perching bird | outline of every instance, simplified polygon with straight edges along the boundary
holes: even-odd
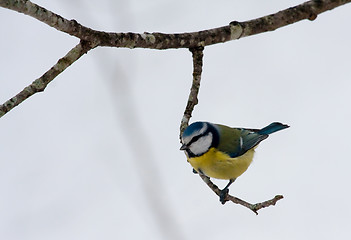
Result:
[[[225,198],[228,193],[228,188],[235,180],[238,177],[246,171],[253,159],[255,149],[260,142],[268,137],[272,133],[290,127],[277,121],[261,129],[233,128],[223,125],[206,122],[194,122],[186,128],[181,138],[182,145],[180,149],[185,151],[188,161],[195,171],[212,178],[229,180],[229,183],[221,190],[220,199],[221,203],[225,204]]]

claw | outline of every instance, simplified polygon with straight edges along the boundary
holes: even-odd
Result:
[[[222,189],[220,195],[219,194],[220,200],[220,202],[224,205],[227,200],[226,199],[227,196],[229,191],[229,187],[236,179],[234,178],[232,179],[230,179],[228,184]]]
[[[228,194],[229,190],[228,188],[224,188],[223,191],[222,189],[219,198],[220,196],[220,202],[224,205],[227,200],[226,199],[226,198]]]

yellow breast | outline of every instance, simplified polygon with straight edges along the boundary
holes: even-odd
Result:
[[[254,148],[249,150],[244,154],[236,158],[232,158],[228,155],[222,152],[217,151],[215,148],[211,148],[208,152],[199,157],[189,158],[188,159],[189,162],[196,171],[202,171],[206,176],[215,178],[220,179],[233,179],[238,177],[247,170],[252,161],[254,154]]]

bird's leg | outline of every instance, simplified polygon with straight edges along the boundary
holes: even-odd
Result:
[[[235,177],[234,179],[230,179],[228,184],[222,189],[219,198],[220,196],[220,202],[223,204],[225,204],[226,200],[225,199],[229,191],[229,187],[236,179]]]

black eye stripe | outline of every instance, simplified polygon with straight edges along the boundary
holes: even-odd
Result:
[[[188,146],[189,146],[193,143],[197,141],[197,140],[203,136],[205,135],[199,135],[194,137],[193,137],[189,143],[188,142]]]
[[[208,130],[202,134],[198,135],[193,137],[187,145],[188,146],[189,146],[193,143],[195,142],[202,137],[208,135],[210,131]]]

